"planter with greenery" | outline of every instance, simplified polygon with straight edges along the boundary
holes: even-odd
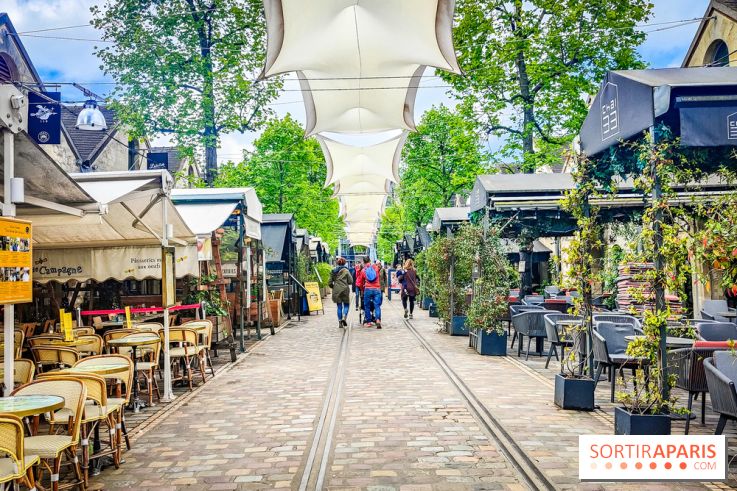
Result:
[[[555,378],[554,403],[559,407],[563,409],[593,411],[594,407],[595,381],[587,374],[582,373],[588,358],[585,352],[586,338],[589,330],[583,320],[580,324],[571,324],[566,327],[566,336],[573,340],[572,345],[566,355],[561,358],[561,366],[560,371]]]
[[[425,256],[427,267],[426,278],[423,279],[434,302],[438,316],[446,326],[447,331],[451,332],[454,326],[459,330],[455,332],[460,332],[465,323],[465,294],[470,283],[472,261],[458,255],[457,246],[459,241],[457,237],[438,237],[425,252]],[[431,318],[433,315],[433,304],[430,308]],[[468,335],[467,328],[463,334]]]

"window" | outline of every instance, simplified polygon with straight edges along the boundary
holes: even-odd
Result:
[[[704,64],[708,66],[719,67],[729,66],[730,62],[730,51],[727,45],[723,40],[719,39],[712,43],[707,51]]]
[[[16,66],[14,62],[7,53],[0,53],[0,83],[7,83],[15,81],[18,78]]]

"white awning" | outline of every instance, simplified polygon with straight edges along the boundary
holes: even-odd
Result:
[[[210,235],[213,231],[222,226],[239,205],[245,210],[245,235],[257,240],[261,240],[261,223],[263,218],[262,205],[253,187],[244,187],[242,188],[211,188],[173,189],[171,195],[176,207],[190,228],[199,236]]]
[[[237,203],[181,203],[174,206],[192,231],[198,236],[209,235],[215,230],[223,225],[237,207]]]
[[[327,169],[325,186],[344,179],[370,175],[372,179],[383,179],[395,182],[399,181],[398,173],[402,147],[408,133],[404,132],[402,134],[383,142],[374,145],[361,147],[344,144],[323,136],[317,137],[321,145],[326,162]]]
[[[391,182],[382,176],[368,175],[357,175],[344,178],[334,184],[334,196],[358,194],[387,194],[391,192]]]
[[[100,282],[110,279],[121,281],[126,280],[161,279],[161,267],[162,251],[160,246],[130,246],[120,247],[61,249],[33,249],[33,280],[43,283],[51,281],[67,282],[71,280],[82,281],[94,280]],[[175,274],[177,278],[199,275],[196,244],[176,248],[175,257]]]

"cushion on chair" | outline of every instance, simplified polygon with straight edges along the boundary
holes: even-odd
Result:
[[[725,348],[723,349],[729,348],[734,344],[727,341],[710,341],[696,340],[693,345],[693,348]]]
[[[60,454],[67,448],[74,444],[70,436],[66,435],[43,435],[39,436],[25,437],[25,451],[30,455],[37,455],[41,458],[48,459],[56,458]]]
[[[728,378],[737,384],[737,355],[729,351],[715,351],[713,355],[716,368]]]

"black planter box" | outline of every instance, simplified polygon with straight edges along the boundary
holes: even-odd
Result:
[[[423,297],[422,300],[420,307],[424,310],[428,310],[433,302],[432,303],[432,299],[428,297]]]
[[[507,331],[500,335],[495,331],[488,331],[484,329],[477,329],[476,334],[477,338],[475,347],[477,352],[482,355],[491,356],[507,356]]]
[[[615,407],[615,435],[671,435],[671,420],[669,415],[649,415],[632,414],[620,407]]]
[[[433,318],[437,318],[438,316],[437,305],[434,303],[432,301],[428,308],[429,312],[429,317]]]
[[[466,325],[467,316],[453,316],[452,320],[449,327],[449,332],[451,336],[469,336],[469,331]]]
[[[594,410],[594,397],[595,385],[593,379],[583,378],[569,378],[565,377],[560,374],[556,374],[555,381],[554,402],[559,408],[570,410],[583,410],[590,411]]]

